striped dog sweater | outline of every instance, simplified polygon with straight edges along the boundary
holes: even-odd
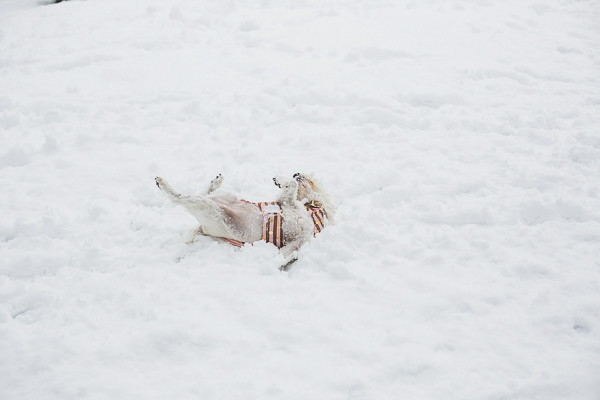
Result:
[[[305,206],[311,217],[313,221],[314,225],[314,235],[315,235],[323,230],[325,226],[325,219],[327,215],[320,202],[314,200],[305,204]]]
[[[259,203],[255,203],[263,213],[263,226],[261,239],[269,243],[273,243],[276,247],[280,248],[284,245],[282,231],[282,224],[283,220],[281,214],[282,210],[277,202],[263,202]]]
[[[263,220],[262,235],[261,239],[273,244],[279,248],[283,247],[284,243],[283,239],[282,228],[283,219],[281,215],[282,210],[277,202],[263,202],[259,203],[249,203],[256,205],[261,211],[263,215]],[[325,219],[327,215],[320,202],[314,200],[305,204],[305,206],[313,221],[314,227],[314,236],[325,228]],[[222,238],[234,246],[242,247],[245,243],[232,239]]]

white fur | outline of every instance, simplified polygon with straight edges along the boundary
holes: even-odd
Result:
[[[337,209],[336,203],[334,200],[324,188],[320,181],[314,177],[314,174],[296,174],[300,177],[295,179],[299,182],[298,195],[298,200],[305,204],[306,203],[315,200],[321,202],[323,207],[327,213],[327,221],[329,225],[333,225],[335,222],[335,216]]]
[[[214,193],[220,186],[224,178],[220,175],[210,183],[205,195],[199,196],[184,196],[174,191],[172,187],[160,177],[156,178],[157,186],[163,191],[168,194],[173,202],[181,205],[197,219],[200,224],[198,233],[218,238],[226,238],[244,242],[253,242],[261,240],[263,219],[262,213],[255,205],[242,202],[233,194],[224,192]],[[283,222],[282,226],[284,246],[280,249],[287,263],[279,268],[286,270],[296,259],[296,252],[313,234],[314,226],[311,218],[303,204],[299,199],[299,185],[302,198],[308,201],[315,200],[319,201],[325,206],[330,222],[336,209],[331,199],[310,174],[301,178],[289,179],[278,177],[274,178],[275,183],[282,189],[277,200],[281,207]]]

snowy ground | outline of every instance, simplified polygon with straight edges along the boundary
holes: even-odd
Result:
[[[451,1],[331,0],[173,0],[87,0],[41,6],[36,0],[0,0],[0,399],[419,399],[553,399],[600,400],[600,4],[595,0],[455,0]],[[267,243],[239,250],[204,237],[187,246],[196,221],[182,209],[173,207],[153,183],[158,174],[183,193],[199,193],[218,172],[224,174],[227,187],[250,201],[272,200],[278,192],[270,178],[313,170],[340,202],[338,222],[307,244],[290,272],[278,272],[283,257]]]

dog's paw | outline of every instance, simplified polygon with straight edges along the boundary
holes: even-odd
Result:
[[[297,256],[296,258],[291,259],[290,261],[285,264],[280,266],[279,269],[279,270],[283,271],[287,271],[292,267],[290,266],[298,260]]]
[[[277,187],[281,188],[281,184],[279,182],[278,178],[276,177],[273,178],[274,183]]]
[[[162,188],[163,181],[162,178],[158,177],[156,177],[155,180],[156,184],[158,188]]]
[[[218,174],[216,178],[211,181],[211,184],[220,184],[223,180],[223,178],[221,174]]]
[[[219,188],[222,183],[224,179],[222,175],[220,174],[218,174],[216,178],[212,180],[208,187],[206,195],[207,194],[209,194]]]

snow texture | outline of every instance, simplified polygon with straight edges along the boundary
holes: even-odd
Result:
[[[226,0],[87,0],[45,5],[36,0],[0,0],[0,400],[106,399],[293,399],[598,400],[600,395],[600,6],[596,0]],[[272,201],[278,193],[271,177],[312,171],[339,201],[338,221],[304,246],[290,272],[279,272],[283,259],[274,246],[261,242],[240,249],[202,236],[190,245],[195,218],[172,204],[154,185],[154,176],[162,176],[184,194],[200,193],[219,172],[226,176],[224,186],[250,201]]]

